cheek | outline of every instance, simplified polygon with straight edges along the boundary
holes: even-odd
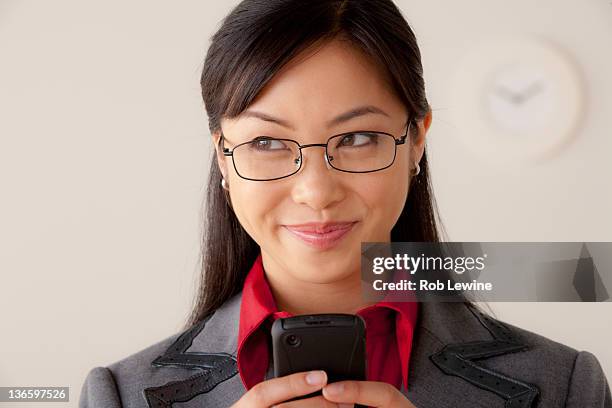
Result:
[[[411,176],[411,167],[409,162],[409,158],[407,153],[408,149],[398,149],[398,154],[395,163],[391,168],[393,169],[388,176],[389,184],[393,185],[386,185],[390,189],[389,196],[389,202],[391,210],[398,219],[403,208],[408,195]]]
[[[266,240],[269,229],[273,227],[274,221],[275,207],[281,202],[281,198],[274,193],[274,189],[270,188],[263,183],[255,182],[250,182],[245,179],[245,183],[241,181],[235,182],[230,194],[234,211],[240,223],[247,233],[261,246]]]
[[[391,171],[382,171],[378,174],[367,179],[360,189],[362,197],[369,209],[371,217],[370,226],[386,235],[395,224],[403,209],[408,193],[408,187],[409,179],[407,162],[401,163],[397,161],[387,170]]]

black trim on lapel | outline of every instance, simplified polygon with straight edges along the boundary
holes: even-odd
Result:
[[[157,357],[151,364],[156,367],[171,366],[192,369],[200,371],[198,373],[184,380],[172,381],[160,386],[147,388],[143,390],[144,395],[149,407],[171,407],[174,402],[185,402],[200,394],[208,392],[220,383],[232,377],[238,373],[236,359],[231,354],[221,353],[186,352],[191,345],[194,339],[202,330],[212,315],[183,333],[179,337],[166,351],[163,355]]]
[[[468,308],[485,328],[491,333],[493,340],[477,341],[449,344],[430,357],[434,364],[446,374],[458,376],[480,388],[493,392],[505,399],[505,408],[527,408],[531,407],[539,394],[539,390],[535,385],[517,380],[479,365],[474,361],[500,355],[527,350],[528,346],[518,340],[510,329],[500,322],[469,306]]]

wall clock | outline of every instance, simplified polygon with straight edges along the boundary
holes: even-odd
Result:
[[[539,161],[558,154],[578,132],[583,114],[585,101],[583,80],[579,68],[569,54],[553,43],[543,38],[532,36],[492,38],[472,49],[455,68],[451,85],[450,108],[453,115],[453,122],[460,137],[472,150],[488,159],[498,162],[523,161]]]

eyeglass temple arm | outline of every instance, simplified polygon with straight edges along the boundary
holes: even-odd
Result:
[[[395,139],[395,144],[397,145],[404,144],[406,139],[408,135],[412,120],[410,119],[413,119],[409,117],[407,124],[406,132],[401,138],[397,139]]]
[[[223,144],[224,136],[222,131],[218,142],[218,146],[222,148],[222,153],[223,151],[224,156],[232,156],[233,154],[233,152],[228,148],[223,147]]]

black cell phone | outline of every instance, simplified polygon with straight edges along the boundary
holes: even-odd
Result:
[[[311,314],[276,319],[271,327],[273,355],[274,376],[279,377],[298,372],[313,370],[325,370],[328,377],[328,383],[344,380],[366,380],[366,373],[365,332],[366,328],[364,320],[359,315],[345,314]],[[294,398],[289,401],[322,395],[321,390],[310,394]]]

